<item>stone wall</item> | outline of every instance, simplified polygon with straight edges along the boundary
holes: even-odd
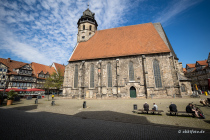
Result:
[[[155,97],[165,97],[170,96],[170,97],[174,94],[180,94],[180,90],[176,83],[179,82],[176,76],[176,72],[173,62],[169,53],[164,53],[158,54],[145,55],[145,59],[142,58],[142,55],[136,56],[131,56],[115,58],[104,59],[96,60],[91,60],[74,62],[70,62],[66,67],[64,79],[64,83],[63,94],[75,98],[75,97],[88,98],[102,98],[115,97],[130,98],[130,88],[134,87],[136,91],[136,97],[139,98],[151,97],[152,94],[154,98]],[[156,88],[153,67],[153,62],[155,59],[159,61],[160,71],[161,76],[162,88]],[[111,63],[112,79],[112,87],[108,87],[107,68],[107,63]],[[94,66],[94,88],[90,88],[90,67],[92,63]],[[129,62],[131,61],[133,62],[134,74],[134,80],[132,81],[129,80]],[[78,65],[78,88],[74,88],[74,77],[75,65]],[[145,85],[148,88],[145,91]],[[144,70],[142,69],[144,64]],[[145,70],[145,75],[143,74]]]

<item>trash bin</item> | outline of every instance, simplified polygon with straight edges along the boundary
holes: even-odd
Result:
[[[38,104],[38,99],[35,99],[35,104]]]
[[[134,104],[133,106],[133,110],[137,110],[137,104]]]
[[[83,104],[83,108],[86,108],[86,101],[84,101]]]
[[[55,105],[55,101],[52,101],[51,105],[54,106]]]

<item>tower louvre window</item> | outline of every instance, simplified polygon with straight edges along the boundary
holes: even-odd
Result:
[[[111,63],[109,63],[108,62],[107,67],[108,81],[108,87],[112,87],[112,74]]]
[[[83,25],[83,30],[85,30],[85,25]]]
[[[75,69],[74,78],[74,88],[77,88],[78,86],[78,65],[75,65]]]
[[[93,29],[92,28],[91,24],[89,27],[89,30]]]
[[[162,88],[162,85],[160,71],[159,64],[158,60],[154,60],[153,63],[154,76],[155,80],[155,84],[156,88]]]
[[[133,62],[130,61],[129,64],[129,79],[130,81],[134,81],[134,73]]]
[[[91,64],[90,71],[90,88],[94,88],[94,66],[95,65]]]

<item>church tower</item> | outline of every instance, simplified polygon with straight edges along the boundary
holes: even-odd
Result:
[[[88,9],[84,11],[82,16],[81,17],[78,21],[77,23],[78,27],[77,42],[77,43],[86,41],[90,39],[94,34],[97,29],[98,24],[97,23],[94,16],[95,16],[95,13],[92,13],[89,9],[88,7]]]

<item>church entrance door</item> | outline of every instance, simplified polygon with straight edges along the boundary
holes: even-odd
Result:
[[[132,86],[130,89],[130,97],[132,98],[136,98],[136,91],[135,87]]]

